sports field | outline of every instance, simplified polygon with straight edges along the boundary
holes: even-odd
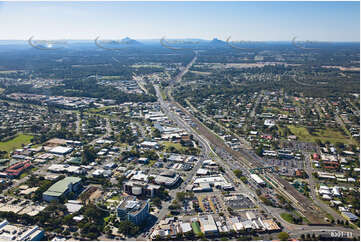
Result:
[[[30,143],[33,137],[32,135],[20,134],[14,138],[4,142],[0,142],[0,150],[3,151],[10,152],[14,150],[14,149],[21,148],[22,146]]]

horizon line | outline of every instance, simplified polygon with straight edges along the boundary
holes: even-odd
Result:
[[[360,43],[360,40],[340,40],[336,41],[328,40],[298,40],[295,42],[317,42],[321,43],[325,42],[332,43]],[[73,41],[93,41],[97,38],[96,37],[93,39],[68,39],[64,38],[50,39],[37,39],[39,40],[34,39],[34,41],[58,41],[62,40]],[[293,40],[292,39],[288,40],[241,40],[235,39],[229,42],[241,41],[246,42],[293,42]],[[190,39],[208,41],[217,40],[227,42],[227,39],[225,40],[217,38],[210,39],[196,38],[167,38],[164,40],[192,40]],[[140,41],[147,41],[154,40],[159,41],[163,38],[131,38],[129,39]],[[28,39],[0,39],[0,41],[25,41],[25,42],[29,41],[29,37]],[[101,40],[122,40],[130,37],[125,37],[123,38],[118,38],[120,39],[112,38],[105,38]]]

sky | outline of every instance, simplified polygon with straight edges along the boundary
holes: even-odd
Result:
[[[260,41],[289,41],[296,35],[298,40],[321,41],[360,41],[360,2],[354,2],[0,2],[0,39],[4,40],[21,39],[28,39],[32,36],[36,39],[95,39],[98,35],[102,39],[112,39],[117,40],[127,37],[135,39],[185,38],[220,39],[225,40],[231,35],[231,40]]]

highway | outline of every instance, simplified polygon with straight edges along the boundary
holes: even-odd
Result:
[[[161,108],[169,118],[173,120],[181,127],[193,134],[193,135],[201,144],[205,151],[207,158],[211,153],[212,156],[217,158],[218,162],[222,162],[227,174],[231,177],[232,183],[236,184],[237,190],[243,188],[247,193],[249,197],[254,199],[257,205],[262,208],[275,218],[276,216],[281,223],[286,226],[286,231],[296,236],[298,232],[292,233],[294,228],[299,226],[298,230],[294,231],[302,231],[302,233],[313,232],[318,229],[322,232],[326,229],[330,229],[330,226],[317,226],[297,225],[293,225],[291,229],[287,229],[287,222],[280,218],[279,214],[275,215],[265,206],[259,202],[253,192],[242,183],[236,181],[238,180],[234,175],[233,171],[228,164],[218,157],[217,153],[212,148],[211,144],[222,149],[222,148],[237,160],[241,162],[240,164],[247,168],[263,167],[261,158],[249,151],[242,149],[239,153],[233,150],[222,142],[220,142],[218,137],[215,138],[213,133],[197,119],[186,109],[173,99],[171,95],[171,89],[175,83],[179,82],[185,73],[186,73],[196,60],[197,56],[196,56],[176,78],[169,87],[167,92],[171,103],[176,106],[186,114],[197,126],[197,131],[189,125],[176,113],[170,109],[170,104],[165,102],[163,99],[158,86],[155,86],[156,91]],[[282,179],[271,174],[267,176],[274,181],[278,186],[273,187],[289,199],[300,212],[311,212],[312,216],[317,216],[320,220],[320,214],[317,215],[312,212],[316,211],[310,200],[300,194],[288,183]],[[349,232],[352,231],[355,235],[359,235],[359,230],[350,229],[341,227],[337,227],[333,230]],[[288,192],[291,190],[292,195]],[[294,198],[294,194],[298,195]]]

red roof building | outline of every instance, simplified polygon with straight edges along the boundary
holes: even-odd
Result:
[[[21,173],[27,169],[32,166],[32,165],[30,161],[20,161],[22,162],[18,162],[7,168],[5,171],[9,177],[18,177]]]
[[[316,153],[314,153],[312,157],[313,157],[314,160],[319,160],[320,158],[318,154]]]

